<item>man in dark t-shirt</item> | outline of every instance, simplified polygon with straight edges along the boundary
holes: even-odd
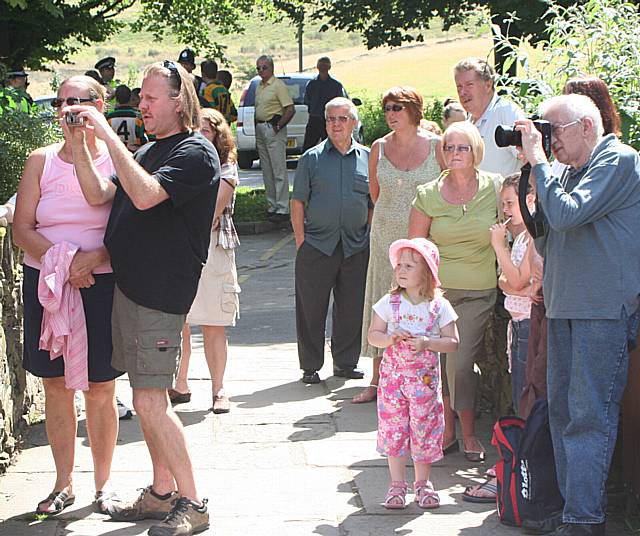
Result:
[[[112,502],[104,508],[114,520],[133,521],[148,518],[165,520],[149,529],[149,536],[176,534],[189,535],[203,530],[210,525],[206,501],[198,495],[182,425],[169,404],[167,389],[172,387],[178,366],[182,327],[195,295],[202,267],[206,261],[221,165],[214,147],[200,134],[193,131],[200,127],[200,115],[195,90],[186,71],[172,61],[150,65],[145,71],[142,85],[140,109],[147,131],[156,136],[156,141],[146,144],[133,156],[97,109],[91,106],[72,106],[63,111],[77,111],[99,138],[105,141],[116,171],[112,178],[99,177],[91,163],[81,127],[69,128],[78,178],[87,201],[93,205],[113,202],[105,239],[116,281],[112,317],[113,349],[112,366],[128,373],[133,392],[133,400],[150,453],[154,472],[153,485],[146,487],[133,503]]]
[[[318,59],[317,65],[318,75],[315,79],[310,81],[307,85],[305,90],[304,101],[308,108],[309,116],[303,144],[303,152],[327,138],[327,134],[325,116],[325,107],[328,102],[334,98],[347,96],[341,83],[330,76],[331,62],[329,58],[325,56]]]

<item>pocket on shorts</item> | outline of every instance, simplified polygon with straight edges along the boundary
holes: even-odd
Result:
[[[178,365],[178,359],[181,343],[181,338],[179,334],[169,335],[163,330],[149,330],[138,333],[138,347],[136,365],[136,371],[138,374],[161,375],[174,374]]]
[[[234,313],[238,310],[239,304],[239,300],[238,295],[241,289],[238,284],[232,283],[226,283],[222,285],[221,310],[227,313]]]

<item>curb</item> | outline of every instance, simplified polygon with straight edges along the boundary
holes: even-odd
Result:
[[[265,233],[276,230],[283,229],[292,230],[291,225],[289,221],[274,223],[267,221],[259,221],[255,222],[233,222],[238,235],[253,235]]]

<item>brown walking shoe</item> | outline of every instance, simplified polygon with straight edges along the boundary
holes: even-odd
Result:
[[[189,536],[206,530],[209,526],[209,516],[207,506],[207,499],[203,499],[201,507],[185,497],[180,497],[175,503],[171,511],[161,524],[150,527],[148,531],[148,536]]]
[[[106,512],[113,520],[120,521],[136,521],[146,519],[165,519],[173,507],[173,503],[177,500],[178,496],[177,492],[171,492],[171,496],[166,499],[159,499],[151,493],[152,486],[149,486],[141,490],[141,493],[135,501],[126,503],[111,503],[107,508]]]

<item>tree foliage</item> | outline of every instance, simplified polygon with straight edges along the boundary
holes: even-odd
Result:
[[[510,50],[508,60],[519,65],[523,77],[504,80],[504,89],[526,110],[533,113],[540,101],[549,96],[560,94],[568,78],[584,75],[597,75],[607,84],[621,115],[624,141],[640,150],[640,36],[640,11],[638,4],[623,0],[588,0],[585,5],[565,7],[553,2],[549,6],[550,23],[544,39],[545,54],[541,62],[532,64],[522,40],[515,42],[507,36],[501,36],[499,45]]]
[[[224,46],[211,39],[210,28],[214,27],[219,34],[226,35],[242,32],[241,22],[243,14],[252,9],[255,0],[31,0],[0,0],[0,61],[10,66],[25,67],[36,70],[45,69],[49,62],[67,63],[70,56],[80,48],[94,43],[103,41],[123,28],[123,22],[115,19],[119,14],[136,4],[140,7],[138,18],[131,24],[134,31],[150,31],[158,40],[165,34],[172,34],[199,52],[219,57],[223,55]]]

